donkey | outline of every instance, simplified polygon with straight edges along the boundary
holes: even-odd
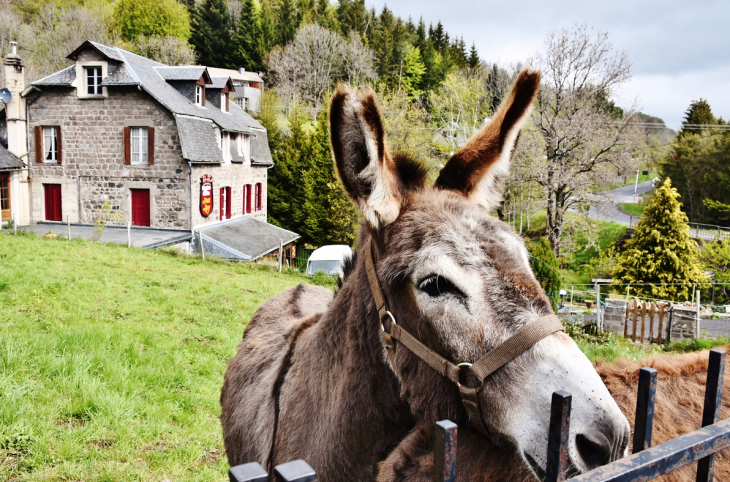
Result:
[[[491,121],[478,132],[447,163],[432,186],[426,183],[426,169],[411,157],[389,154],[374,96],[339,87],[331,103],[331,139],[337,171],[344,188],[362,212],[363,222],[346,278],[335,295],[325,288],[298,286],[269,299],[253,316],[235,355],[229,362],[221,395],[223,436],[230,465],[259,461],[271,472],[276,464],[300,458],[307,460],[323,481],[375,480],[378,465],[420,420],[428,424],[447,417],[462,426],[477,427],[481,437],[538,476],[545,470],[551,393],[562,388],[574,394],[569,460],[579,473],[622,456],[628,446],[629,425],[586,357],[562,330],[529,266],[528,254],[520,237],[507,225],[488,213],[501,197],[501,187],[518,134],[529,113],[539,85],[539,73],[524,70]],[[484,360],[495,354],[500,361],[487,370]]]
[[[652,444],[657,445],[698,429],[701,423],[708,364],[708,351],[682,355],[662,355],[638,361],[620,360],[613,363],[597,362],[596,370],[621,410],[634,425],[640,367],[647,366],[655,368],[658,374]],[[493,447],[476,431],[467,427],[459,427],[457,449],[457,481],[483,482],[497,480],[519,481],[532,479],[532,474],[514,460],[514,455]],[[379,466],[378,482],[430,482],[433,477],[433,445],[434,426],[420,420],[413,429]],[[655,479],[664,482],[681,482],[695,480],[698,466],[695,463]],[[730,459],[724,450],[715,455],[714,474],[716,480],[730,480]],[[725,371],[723,387],[723,400],[730,399],[730,371]],[[720,419],[726,419],[730,414],[730,407],[725,403],[721,410]],[[728,350],[730,345],[722,348]]]

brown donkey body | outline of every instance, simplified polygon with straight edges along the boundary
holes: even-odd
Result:
[[[268,468],[298,458],[306,459],[322,481],[374,480],[381,463],[418,423],[426,425],[447,417],[462,426],[474,425],[462,403],[459,387],[398,341],[390,354],[383,332],[394,332],[393,324],[381,322],[366,271],[367,246],[374,260],[374,275],[397,325],[451,365],[473,363],[521,330],[553,315],[550,305],[529,267],[529,258],[523,243],[510,227],[489,215],[488,209],[499,200],[501,180],[507,174],[511,151],[537,91],[540,74],[524,71],[494,118],[448,161],[433,187],[426,184],[423,166],[407,157],[390,155],[386,149],[381,120],[373,97],[340,88],[331,103],[331,131],[334,156],[341,181],[362,212],[364,220],[353,259],[341,289],[334,295],[322,288],[298,286],[271,299],[257,311],[245,331],[236,356],[230,360],[221,396],[224,442],[231,465],[256,461]],[[569,337],[559,331],[540,339],[481,383],[466,371],[462,387],[480,388],[475,395],[484,426],[478,435],[485,449],[510,459],[510,469],[538,475],[545,469],[550,396],[554,390],[565,389],[574,394],[570,459],[577,473],[624,455],[630,428],[592,366]]]

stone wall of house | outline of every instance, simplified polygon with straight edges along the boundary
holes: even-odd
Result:
[[[44,220],[44,183],[62,184],[62,205],[64,221],[68,215],[71,222],[92,223],[107,200],[117,216],[113,224],[125,224],[131,209],[130,188],[150,189],[150,219],[152,228],[189,228],[189,182],[187,163],[183,162],[175,120],[144,93],[133,87],[114,87],[108,89],[108,97],[95,99],[79,99],[74,88],[45,88],[39,97],[30,105],[31,159],[31,202],[32,222]],[[154,165],[124,165],[123,127],[155,127]],[[62,162],[50,164],[35,162],[35,139],[33,135],[35,126],[61,126]]]
[[[243,215],[243,193],[245,184],[252,184],[252,211],[250,215],[261,221],[267,222],[267,167],[253,166],[247,163],[234,163],[229,161],[219,165],[193,165],[193,200],[192,219],[195,227],[214,223],[220,221],[220,187],[231,187],[231,218]],[[200,189],[201,177],[206,174],[212,175],[213,191],[213,211],[207,218],[203,217],[200,211]],[[262,202],[261,210],[255,212],[255,183],[262,183]]]

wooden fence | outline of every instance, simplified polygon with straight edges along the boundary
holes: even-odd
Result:
[[[647,302],[635,299],[627,304],[624,323],[624,337],[629,338],[629,326],[631,323],[631,338],[633,342],[637,342],[637,334],[639,342],[658,343],[666,342],[668,338],[665,334],[666,329],[665,318],[669,316],[671,304],[662,302]],[[639,323],[640,318],[640,331],[638,331]]]
[[[709,482],[713,480],[714,453],[730,448],[730,418],[719,422],[726,356],[725,351],[715,349],[710,352],[703,412],[700,429],[653,447],[652,438],[655,399],[657,384],[657,370],[645,366],[640,371],[632,455],[595,469],[572,479],[577,482],[613,482],[638,480],[647,481],[671,472],[694,462],[698,462],[696,481]],[[566,470],[569,462],[568,449],[572,395],[563,391],[553,392],[547,452],[547,462],[545,482],[561,482],[566,480]],[[435,423],[433,482],[452,482],[456,481],[457,426],[447,420]],[[276,466],[274,475],[276,482],[307,482],[316,481],[316,472],[302,459]],[[231,482],[268,482],[268,474],[257,462],[230,468],[229,475]]]

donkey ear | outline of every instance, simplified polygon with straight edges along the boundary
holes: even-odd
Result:
[[[358,205],[367,221],[376,229],[392,222],[397,218],[401,208],[401,195],[399,191],[396,167],[385,146],[383,126],[374,97],[372,93],[363,94],[352,91],[340,84],[331,104],[330,119],[331,140],[338,174],[348,194]]]
[[[454,154],[441,171],[435,183],[436,188],[455,190],[477,203],[489,208],[499,203],[501,196],[500,182],[508,173],[511,153],[515,145],[520,129],[528,117],[539,86],[540,73],[525,69],[520,74],[509,95],[503,102],[489,123],[471,137],[463,147]]]

